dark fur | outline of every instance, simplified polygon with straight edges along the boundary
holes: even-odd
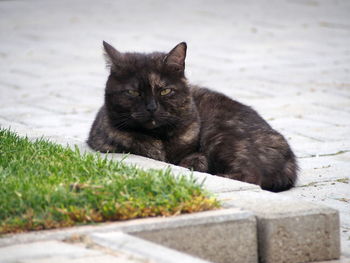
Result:
[[[91,129],[88,143],[93,149],[103,152],[129,152],[168,162],[201,171],[259,185],[264,189],[272,191],[282,191],[291,188],[296,180],[297,167],[294,155],[284,137],[268,125],[254,110],[219,93],[206,89],[189,85],[184,76],[186,49],[186,43],[181,43],[167,54],[163,53],[142,54],[138,53],[120,53],[104,41],[107,62],[112,70],[107,82],[105,94],[105,104],[100,110]],[[161,96],[160,92],[170,87],[172,91],[169,95]],[[130,96],[129,89],[139,92],[141,96]]]

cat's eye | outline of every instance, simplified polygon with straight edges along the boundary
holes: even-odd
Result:
[[[128,92],[127,90],[128,94],[134,97],[140,96],[140,93],[138,91],[132,90],[128,90]]]
[[[162,96],[169,95],[172,91],[172,89],[168,88],[166,88],[162,90],[161,89],[160,94]]]

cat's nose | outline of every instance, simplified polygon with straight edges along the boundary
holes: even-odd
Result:
[[[155,112],[157,108],[157,105],[155,101],[153,100],[149,102],[146,106],[147,111],[149,111],[151,113]]]

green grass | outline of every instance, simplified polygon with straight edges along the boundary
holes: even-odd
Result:
[[[33,142],[26,138],[21,138],[11,131],[0,129],[0,234],[71,226],[74,225],[155,216],[168,216],[207,210],[219,207],[218,201],[209,195],[195,179],[182,176],[173,177],[170,170],[144,170],[116,161],[112,161],[96,153],[81,154],[78,149],[73,150],[41,139]]]

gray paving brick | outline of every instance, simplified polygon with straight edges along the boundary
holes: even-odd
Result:
[[[107,255],[102,255],[104,256],[92,256],[80,258],[71,259],[63,258],[55,257],[57,258],[48,257],[50,258],[32,259],[27,259],[15,262],[18,263],[148,263],[147,260],[141,260],[126,258],[115,257]]]
[[[30,259],[30,260],[51,259],[57,257],[63,259],[73,259],[85,257],[90,256],[99,256],[104,255],[97,251],[90,250],[80,247],[56,241],[44,241],[42,242],[35,242],[28,244],[22,244],[5,247],[0,247],[0,258],[2,263],[8,263],[21,262]]]

